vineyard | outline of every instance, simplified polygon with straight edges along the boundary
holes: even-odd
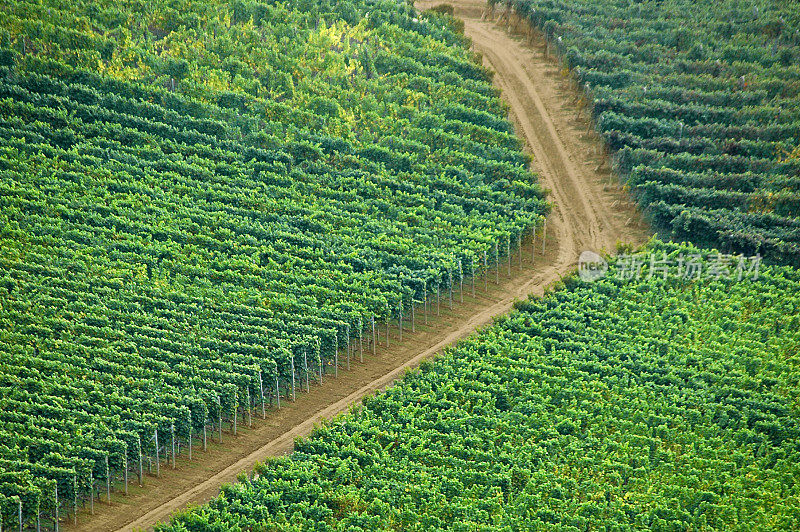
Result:
[[[183,510],[156,530],[584,530],[799,530],[800,516],[800,8],[791,2],[575,0],[491,0],[423,10],[404,0],[135,0],[6,0],[0,7],[0,530],[53,530],[85,520],[98,502],[142,485],[183,459],[201,459],[210,442],[224,444],[317,385],[350,370],[442,309],[456,307],[466,291],[508,269],[546,235],[549,217],[557,264],[537,273],[540,287],[571,270],[551,291],[516,304],[516,309],[296,443],[292,456],[265,459],[206,505]],[[576,132],[553,122],[531,80],[548,72],[503,65],[527,78],[493,83],[492,60],[508,63],[507,55],[481,56],[470,36],[478,26],[496,43],[525,42],[554,63],[553,82],[579,88],[557,104],[592,118],[573,145],[561,141]],[[572,272],[579,245],[633,235],[636,216],[605,194],[618,177],[658,234],[642,249],[621,241],[596,281]],[[574,157],[585,134],[601,136],[611,162],[611,179],[589,186],[591,161]],[[538,127],[552,144],[533,174],[526,152]],[[518,116],[530,103],[542,122]]]
[[[547,45],[580,82],[596,125],[612,152],[615,172],[627,182],[654,225],[669,237],[691,240],[702,247],[653,241],[638,254],[624,248],[601,279],[589,283],[574,275],[545,297],[526,301],[490,329],[459,344],[393,388],[364,402],[364,406],[317,429],[311,437],[296,443],[293,457],[268,459],[208,505],[185,512],[158,530],[418,530],[441,529],[470,530],[794,530],[800,528],[800,411],[797,351],[800,344],[797,206],[797,36],[791,7],[770,4],[742,11],[735,2],[697,6],[679,2],[632,3],[601,0],[593,2],[490,2],[488,17],[513,30],[528,21],[545,34]],[[775,23],[780,30],[770,34],[764,28]]]
[[[800,83],[800,10],[796,3],[771,1],[744,4],[736,0],[699,3],[681,0],[657,2],[631,2],[627,0],[490,0],[491,8],[505,20],[528,23],[546,36],[550,52],[559,56],[586,94],[586,102],[599,130],[613,154],[616,172],[626,181],[656,229],[664,236],[748,254],[760,253],[779,263],[800,266]]]
[[[54,516],[73,521],[80,510],[177,460],[237,432],[237,427],[344,369],[396,329],[452,301],[466,280],[498,268],[541,224],[547,208],[487,71],[476,64],[450,20],[390,1],[272,4],[237,2],[33,2],[25,0],[4,3],[0,20],[0,480],[0,523],[3,528],[57,527]]]
[[[293,457],[269,459],[207,506],[180,515],[163,531],[214,530],[558,529],[563,530],[796,530],[800,525],[800,439],[798,360],[800,341],[800,274],[790,267],[761,267],[757,280],[716,278],[690,279],[676,275],[645,275],[638,279],[619,279],[619,264],[611,266],[608,277],[590,284],[570,279],[568,286],[538,300],[529,300],[486,332],[462,343],[383,394],[366,401],[362,408],[318,429],[311,438],[297,443]],[[656,243],[649,251],[671,261],[701,253],[699,249]]]

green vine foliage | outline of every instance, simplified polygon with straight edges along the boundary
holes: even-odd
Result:
[[[494,242],[515,239],[542,221],[547,206],[487,72],[468,51],[466,40],[438,15],[420,17],[410,6],[394,1],[327,2],[119,1],[37,2],[14,0],[4,3],[0,20],[0,495],[0,517],[4,529],[16,526],[15,499],[23,502],[23,522],[33,524],[37,509],[52,517],[56,494],[36,479],[53,481],[62,516],[107,485],[171,457],[173,437],[184,451],[188,443],[245,419],[245,412],[292,393],[292,382],[313,382],[374,319],[384,323],[441,286],[461,281],[451,274],[457,264],[478,265],[485,251],[494,258]]]
[[[662,235],[739,253],[764,255],[769,261],[800,266],[800,163],[790,155],[800,143],[800,12],[796,3],[767,1],[744,4],[734,0],[698,4],[684,0],[633,3],[625,0],[512,0],[494,3],[494,10],[511,10],[545,34],[551,51],[557,54],[583,88],[596,126],[612,150],[615,168]]]
[[[308,439],[297,442],[293,456],[273,459],[257,466],[253,475],[225,488],[211,503],[178,516],[161,531],[238,530],[445,530],[794,530],[800,526],[800,486],[798,345],[800,338],[800,274],[791,267],[762,266],[756,278],[687,278],[674,273],[625,279],[620,261],[612,261],[606,278],[592,282],[569,277],[561,289],[527,301],[479,335],[464,341],[392,388],[365,401],[364,406],[317,429]],[[697,248],[652,242],[647,251],[672,261],[702,253]]]

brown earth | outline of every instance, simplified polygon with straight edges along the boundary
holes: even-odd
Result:
[[[377,353],[365,352],[363,364],[355,356],[350,371],[340,370],[338,379],[328,375],[323,385],[313,385],[309,394],[299,394],[295,403],[284,402],[281,409],[268,411],[265,421],[254,415],[252,429],[240,428],[237,435],[223,434],[223,443],[211,443],[205,453],[196,449],[194,461],[179,457],[176,469],[162,465],[160,478],[146,475],[143,488],[132,485],[128,496],[112,493],[112,503],[95,503],[95,516],[81,511],[77,526],[61,527],[70,530],[110,531],[149,528],[187,506],[203,503],[214,497],[222,484],[233,482],[239,473],[250,471],[258,460],[291,452],[295,438],[307,436],[315,426],[359,403],[364,397],[386,387],[410,369],[492,321],[494,317],[510,311],[515,300],[538,294],[575,268],[579,253],[585,249],[613,251],[617,242],[641,244],[651,235],[623,190],[612,181],[601,142],[579,115],[581,97],[555,60],[545,57],[544,41],[535,36],[530,47],[521,36],[510,34],[506,24],[484,19],[484,4],[477,0],[449,2],[465,22],[465,33],[474,40],[474,49],[484,57],[484,63],[496,72],[495,80],[511,110],[511,118],[534,158],[534,167],[554,206],[547,223],[546,253],[542,253],[541,230],[535,243],[535,261],[530,240],[513,258],[510,276],[507,263],[501,264],[498,285],[493,271],[489,275],[487,291],[483,277],[476,282],[476,296],[471,296],[471,284],[465,284],[463,304],[456,292],[452,311],[444,297],[439,318],[433,305],[428,327],[422,324],[423,313],[418,311],[416,333],[405,330],[401,344],[395,324],[387,348],[383,328]],[[441,2],[417,2],[418,8],[423,9]]]

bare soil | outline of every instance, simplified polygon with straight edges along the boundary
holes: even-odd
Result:
[[[392,325],[389,346],[385,343],[385,325],[381,329],[381,343],[375,354],[365,351],[363,364],[355,354],[350,371],[340,370],[338,378],[327,376],[322,385],[313,385],[309,394],[298,394],[296,402],[282,402],[282,408],[269,410],[265,420],[253,413],[252,428],[240,428],[236,436],[224,432],[222,443],[212,442],[205,453],[195,448],[193,461],[179,457],[175,470],[162,464],[160,479],[146,474],[143,487],[132,485],[127,496],[114,492],[111,503],[95,504],[95,516],[81,511],[77,525],[61,526],[68,530],[104,531],[146,529],[168,519],[173,513],[214,498],[223,484],[234,482],[238,474],[250,471],[258,460],[292,452],[295,439],[309,435],[314,427],[358,404],[365,397],[388,386],[424,360],[492,322],[493,318],[509,311],[515,301],[542,294],[546,288],[575,268],[581,250],[613,251],[618,242],[642,244],[651,234],[626,194],[611,178],[602,142],[579,114],[581,96],[553,58],[546,57],[544,41],[534,35],[533,41],[512,31],[504,16],[501,23],[490,20],[480,0],[450,2],[465,22],[465,31],[488,66],[496,72],[495,80],[511,110],[510,116],[534,159],[534,167],[554,206],[548,220],[544,254],[541,230],[535,242],[527,241],[512,258],[510,276],[507,262],[499,267],[499,284],[493,271],[476,281],[476,293],[473,298],[470,282],[464,284],[463,301],[456,291],[452,310],[448,306],[448,297],[443,297],[440,316],[436,316],[436,304],[430,309],[427,326],[421,309],[417,314],[415,333],[406,328],[401,343],[396,325]],[[441,2],[417,2],[422,10]]]

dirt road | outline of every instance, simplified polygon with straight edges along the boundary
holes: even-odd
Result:
[[[150,527],[189,505],[203,503],[215,496],[222,484],[234,481],[239,472],[249,471],[257,460],[290,452],[295,438],[308,435],[316,424],[329,419],[402,376],[404,372],[508,311],[515,300],[542,293],[544,289],[574,267],[581,250],[612,250],[617,242],[643,243],[650,235],[623,191],[610,182],[597,137],[587,132],[587,123],[579,119],[575,103],[579,98],[554,60],[545,58],[542,41],[530,47],[495,22],[481,20],[485,5],[477,0],[448,2],[456,7],[456,14],[465,20],[467,35],[473,39],[475,50],[483,55],[486,64],[496,71],[496,81],[511,109],[517,133],[525,138],[544,187],[549,189],[554,208],[547,222],[547,252],[542,254],[541,234],[536,243],[536,260],[532,261],[531,241],[523,247],[521,267],[518,256],[512,260],[512,276],[507,274],[507,264],[501,267],[500,284],[495,284],[493,275],[486,291],[483,279],[478,279],[476,297],[471,296],[471,286],[465,286],[464,301],[451,310],[443,303],[440,317],[430,317],[429,326],[418,324],[416,333],[405,332],[402,344],[395,329],[388,348],[383,344],[376,354],[366,353],[364,363],[354,362],[351,372],[341,371],[337,380],[331,377],[280,410],[269,412],[265,420],[255,420],[251,430],[240,430],[239,436],[224,435],[223,445],[213,444],[206,453],[197,452],[195,461],[179,460],[177,469],[162,468],[162,478],[147,477],[144,488],[133,489],[128,497],[112,497],[112,505],[95,504],[95,516],[81,515],[72,530],[129,530]],[[418,2],[421,9],[440,2]]]
[[[549,198],[555,207],[548,220],[557,235],[559,253],[554,266],[560,270],[575,261],[582,250],[612,250],[617,242],[642,242],[650,235],[626,193],[611,178],[601,140],[588,126],[586,118],[580,119],[577,104],[582,98],[556,60],[545,56],[545,41],[535,34],[530,47],[522,35],[510,33],[502,10],[490,15],[483,0],[444,1],[455,8],[455,14],[465,22],[465,34],[473,40],[473,49],[483,56],[485,65],[495,71],[495,81],[510,107],[517,134],[524,138],[534,158],[534,166],[544,187],[550,190]],[[426,9],[442,2],[417,2],[417,8]]]

